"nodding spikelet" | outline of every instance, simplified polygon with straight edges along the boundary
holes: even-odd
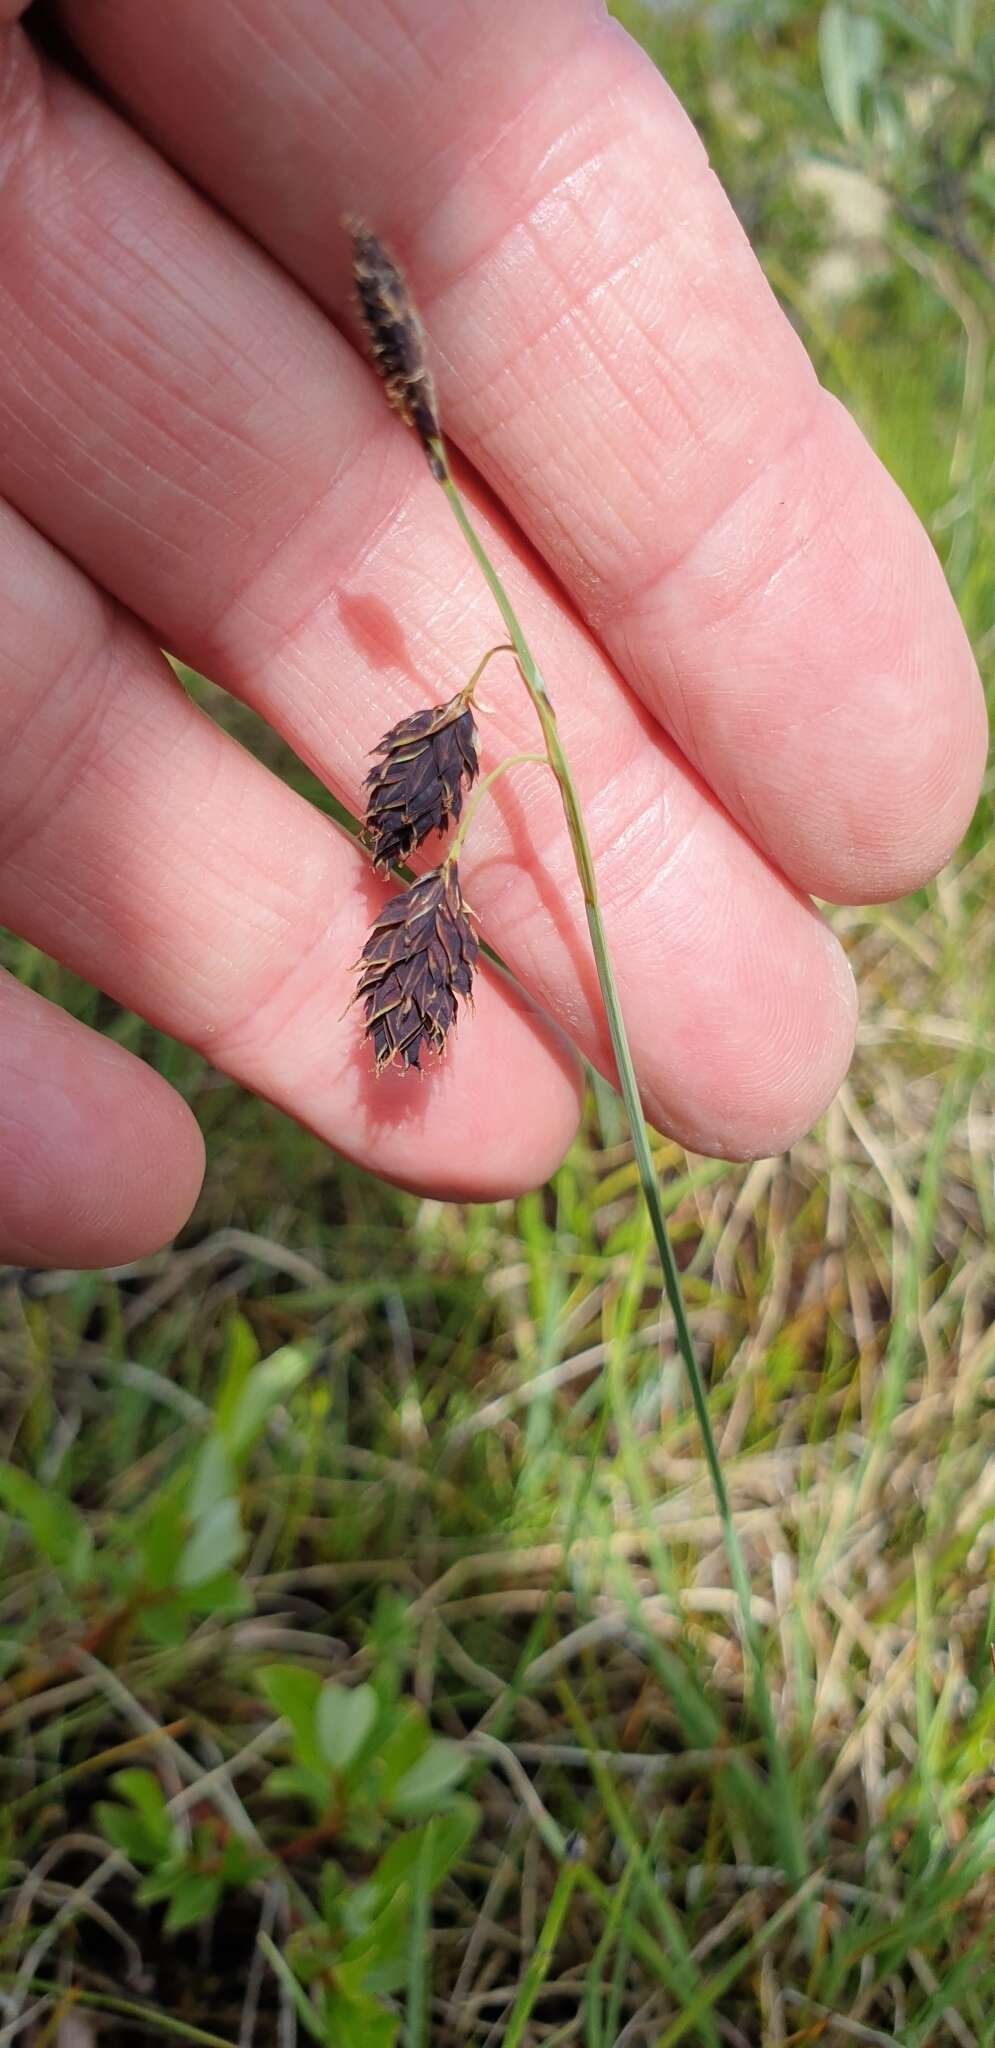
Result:
[[[432,832],[443,830],[461,816],[464,793],[478,775],[477,729],[464,692],[443,705],[420,711],[398,722],[380,741],[373,752],[381,757],[366,779],[367,798],[364,839],[376,867],[387,868],[400,862]]]
[[[469,1001],[479,948],[461,892],[456,862],[445,862],[383,905],[361,955],[357,1000],[365,1003],[366,1035],[372,1042],[377,1073],[395,1061],[405,1068],[419,1068],[422,1051],[441,1055],[457,1016],[458,998]]]
[[[441,432],[434,383],[426,360],[424,334],[405,279],[379,239],[362,222],[352,221],[346,223],[352,240],[354,279],[361,313],[376,366],[384,380],[388,397],[407,424],[416,430],[434,476],[441,481],[446,474],[441,448]]]

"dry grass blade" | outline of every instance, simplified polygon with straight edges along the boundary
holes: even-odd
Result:
[[[443,831],[460,817],[465,789],[469,788],[478,774],[477,732],[464,692],[444,704],[417,712],[392,727],[373,750],[381,758],[366,779],[367,799],[364,839],[376,867],[389,868],[401,862],[434,831]]]
[[[373,1041],[377,1072],[393,1061],[418,1069],[423,1049],[440,1055],[456,1018],[459,997],[469,1001],[478,949],[460,887],[456,862],[447,861],[386,902],[363,949],[357,1000],[364,1000],[367,1036]]]

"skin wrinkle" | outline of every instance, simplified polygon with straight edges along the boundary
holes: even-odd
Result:
[[[12,861],[5,880],[6,922],[28,940],[42,929],[53,935],[53,944],[43,948],[55,952],[75,972],[99,985],[98,968],[111,943],[131,976],[139,965],[147,993],[141,1009],[148,1021],[198,1049],[204,1008],[215,999],[225,958],[222,948],[216,945],[207,959],[191,964],[192,924],[172,940],[159,929],[160,893],[137,872],[130,877],[127,910],[120,904],[119,875],[108,893],[106,865],[91,855],[78,854],[74,869],[48,864],[24,869]],[[161,991],[175,983],[178,993],[165,1000]]]
[[[477,613],[479,586],[472,562],[458,569],[455,584],[442,576],[433,584],[430,579],[425,587],[426,600],[423,623],[415,635],[409,632],[409,642],[413,647],[426,646],[431,649],[441,684],[449,674],[470,674],[476,659],[469,656],[462,662],[453,658],[453,641],[465,626],[474,625],[473,641],[476,648],[479,636]],[[384,535],[384,544],[393,536]],[[495,634],[501,628],[495,621]],[[374,567],[374,556],[367,566]]]
[[[320,674],[293,658],[293,651],[315,630],[323,611],[334,603],[336,595],[364,573],[385,538],[393,533],[404,516],[410,492],[410,467],[388,424],[375,431],[373,450],[383,449],[379,468],[370,468],[370,442],[363,437],[336,470],[322,496],[302,511],[264,562],[255,564],[243,581],[227,594],[217,621],[207,626],[199,640],[209,663],[213,649],[226,668],[225,648],[236,635],[241,647],[238,669],[243,688],[275,665],[286,665],[303,690],[294,701],[298,727],[292,741],[298,754],[325,780],[329,772],[321,744],[327,722],[320,716],[313,719],[313,740],[301,714],[320,705]],[[320,593],[310,593],[297,618],[285,626],[264,618],[262,603],[265,585],[278,577],[281,559],[293,541],[300,541],[311,525],[315,526],[358,473],[370,508],[369,530],[353,513],[351,543],[337,558],[333,590],[325,580]],[[389,467],[402,467],[406,477],[387,498],[379,487]],[[347,782],[335,785],[336,795],[355,797],[356,790]],[[270,629],[270,639],[260,643],[259,630],[265,623]],[[247,624],[252,630],[247,638],[241,629]],[[408,708],[418,708],[413,699]]]
[[[684,678],[672,650],[668,646],[667,657],[665,701],[668,707],[666,723],[674,741],[694,770],[700,774],[701,768],[697,745],[695,720],[690,705]],[[675,703],[679,710],[679,715],[675,715]]]
[[[37,140],[47,112],[42,72],[26,40],[19,31],[0,27],[0,195],[19,173],[23,163],[32,161],[37,152]]]
[[[481,243],[457,268],[441,264],[446,239],[439,228],[438,212],[445,211],[449,194],[444,194],[434,213],[423,208],[407,222],[405,239],[439,252],[429,268],[429,287],[420,293],[426,323],[432,328],[435,313],[468,287],[486,291],[489,270],[500,265],[502,250],[522,235],[532,234],[534,253],[544,257],[555,249],[555,240],[543,223],[556,199],[569,194],[571,184],[585,172],[601,170],[604,151],[600,143],[596,150],[585,147],[583,155],[565,170],[558,164],[555,182],[531,196],[528,211],[503,225],[490,241]],[[493,161],[527,122],[518,112],[472,157],[462,176],[493,169]],[[595,94],[573,126],[573,134],[587,127],[592,115],[618,98],[615,90],[607,91],[601,80]],[[559,313],[552,323],[543,324],[533,333],[517,337],[516,353],[530,353],[560,326]],[[562,153],[565,137],[558,131],[541,157],[539,167],[543,171]],[[549,80],[543,75],[530,98],[537,103],[546,93]],[[495,196],[504,193],[504,179],[495,176]],[[459,374],[458,362],[449,365]],[[566,279],[558,275],[557,281],[565,285]]]
[[[356,948],[352,934],[362,922],[362,915],[357,916],[364,872],[357,861],[355,884],[347,899],[327,900],[317,891],[308,931],[294,930],[295,946],[280,963],[264,991],[254,991],[251,1002],[232,1007],[224,1022],[212,1026],[212,1052],[223,1064],[264,1066],[286,1037],[289,1023],[299,1018],[304,1005],[328,1006],[328,993],[315,983],[313,962],[319,955],[340,961],[348,972]]]
[[[341,109],[343,92],[347,95],[356,111],[358,125],[351,131],[344,129],[348,140],[352,142],[358,152],[369,136],[371,125],[385,140],[389,134],[389,125],[380,115],[376,104],[371,106],[368,97],[364,100],[350,82],[344,68],[340,65],[333,80],[337,109]],[[320,51],[312,50],[310,54],[312,83],[318,66],[327,74],[327,67],[322,62]],[[343,15],[341,25],[347,33],[351,25]],[[356,41],[362,41],[357,34]]]
[[[650,958],[667,959],[676,951],[674,920],[668,911],[665,890],[669,878],[683,866],[696,838],[693,824],[674,837],[660,866],[654,865],[655,830],[666,808],[665,799],[634,818],[630,827],[625,887],[620,877],[602,898],[604,917],[617,955],[631,961],[634,940],[642,944]],[[632,969],[622,968],[619,977],[623,990],[628,990],[628,1000],[632,1001]]]
[[[723,530],[744,511],[752,494],[767,488],[770,472],[767,468],[761,477],[753,476],[733,495],[721,515],[697,542],[642,590],[633,590],[624,623],[615,617],[621,637],[622,666],[640,676],[647,694],[657,695],[652,668],[640,640],[640,631],[647,626],[678,575],[694,571],[698,557],[718,548]],[[741,611],[778,586],[794,562],[812,550],[814,537],[810,529],[800,535],[795,547],[780,555],[764,582],[754,588],[746,577],[733,578],[727,558],[710,580],[708,630],[733,622]],[[700,749],[691,738],[702,722],[690,708],[689,681],[683,671],[678,647],[668,638],[671,690],[679,690],[683,713],[680,741],[697,767],[701,765]],[[818,425],[817,417],[807,420],[775,458],[774,469],[790,468],[812,441]],[[752,828],[759,844],[767,844],[766,825],[759,814],[753,816],[752,805],[744,805],[744,786],[741,779],[737,781],[738,816]],[[670,697],[660,691],[659,707],[675,737],[679,736],[673,721]],[[814,710],[810,700],[798,721],[806,729]],[[821,412],[822,393],[816,394],[816,409]]]
[[[316,998],[313,961],[319,955],[348,960],[348,951],[341,951],[336,934],[342,921],[332,914],[316,913],[302,931],[299,918],[293,931],[294,947],[274,962],[264,988],[254,991],[251,998],[231,1005],[223,1021],[217,1016],[201,1036],[202,1049],[210,1050],[212,1061],[229,1069],[264,1073],[287,1037],[289,1025],[299,1022],[305,1003],[313,1004]],[[328,1008],[328,997],[324,990],[316,997],[321,1007]]]
[[[130,370],[143,379],[149,393],[159,405],[164,391],[173,406],[173,424],[168,428],[161,419],[156,419],[156,430],[168,447],[180,450],[188,464],[198,469],[202,476],[215,476],[216,457],[206,458],[201,455],[205,428],[213,437],[242,449],[265,467],[277,467],[276,459],[261,451],[251,434],[232,424],[217,422],[209,408],[198,405],[187,387],[169,391],[159,363],[147,364],[140,353],[124,357]],[[129,323],[137,341],[155,343],[155,330],[117,300],[114,307],[114,321]],[[221,357],[203,372],[203,382],[209,395],[212,391],[214,379],[221,366]],[[88,266],[78,268],[77,281],[84,285],[90,273]],[[179,428],[188,421],[192,430],[189,440],[183,437]],[[235,531],[248,533],[252,527],[239,528],[233,520]]]
[[[453,182],[447,158],[458,157],[461,183],[467,188],[484,173],[495,174],[495,184],[504,191],[506,185],[497,167],[519,135],[533,132],[552,83],[564,88],[585,61],[584,51],[565,46],[556,36],[541,50],[533,43],[533,67],[528,80],[505,78],[507,52],[499,33],[490,39],[498,44],[495,54],[495,80],[503,82],[505,111],[478,145],[469,144],[464,132],[454,144],[452,137],[437,158],[430,157],[423,168],[436,167],[438,199],[444,200]],[[471,270],[453,267],[451,249],[444,234],[436,243],[435,276],[428,281],[424,304],[430,308],[437,290],[447,291],[470,275]],[[419,211],[398,223],[422,240],[426,221],[419,201]],[[566,137],[559,126],[539,159],[542,167],[562,148]],[[488,251],[479,243],[471,260],[473,268],[479,268]],[[484,57],[477,44],[478,63]],[[417,190],[422,191],[422,178],[417,179]],[[493,15],[487,26],[493,28]]]
[[[37,368],[25,344],[21,352],[36,374],[24,381],[16,375],[15,360],[10,348],[9,336],[5,336],[4,374],[12,373],[10,380],[23,403],[16,413],[0,398],[0,422],[5,418],[33,441],[44,458],[50,458],[50,448],[45,435],[34,430],[29,415],[33,411],[41,421],[48,423],[51,416],[37,392]],[[179,545],[160,529],[143,523],[136,514],[115,502],[114,513],[159,552],[171,550],[184,564],[187,558]],[[74,446],[82,458],[114,485],[121,481],[115,472],[100,462],[90,440],[74,433],[60,413],[60,440],[70,451]],[[73,488],[94,500],[95,509],[102,513],[106,510],[106,500],[76,473],[73,478]],[[9,447],[4,450],[4,466],[10,474],[25,477],[30,475],[10,452]]]
[[[602,790],[583,799],[601,884],[604,913],[615,955],[623,1007],[628,1009],[633,1001],[636,951],[630,940],[638,934],[641,951],[676,962],[681,955],[695,958],[703,935],[708,956],[721,961],[714,990],[703,987],[695,1000],[687,1035],[688,1057],[699,1059],[703,1027],[710,1042],[719,1043],[738,1020],[729,1009],[726,991],[731,962],[744,954],[740,899],[733,882],[718,900],[713,893],[707,917],[697,891],[688,896],[681,926],[674,923],[673,900],[664,885],[678,867],[695,857],[696,824],[679,829],[671,847],[662,852],[655,826],[661,807],[631,806],[631,771],[624,760]],[[736,1090],[740,1101],[762,1103],[769,1075],[786,1071],[803,1076],[817,1047],[808,1025],[800,1029],[792,1003],[780,999],[766,1009],[767,1031],[761,1052],[750,1045],[746,1073],[741,1062],[720,1062],[737,1068]],[[557,934],[544,903],[541,884],[536,905],[526,877],[519,871],[507,883],[514,925],[524,943],[534,948],[533,976],[542,990],[542,972],[555,979]],[[576,984],[569,1020],[574,1032],[596,1032],[601,1042],[599,1062],[611,1069],[593,969],[587,962]],[[576,880],[568,853],[557,843],[549,849],[545,872],[554,889],[575,892]],[[686,1130],[686,1110],[679,1083],[664,1084],[667,1126],[679,1135]],[[707,1115],[698,1107],[708,1142],[731,1144],[735,1123],[718,1119],[712,1102]],[[618,832],[613,823],[612,787],[615,782],[627,792],[629,819]],[[488,851],[477,850],[480,867],[488,867],[498,855],[493,831],[488,831]],[[546,845],[539,798],[531,810],[537,836]],[[467,865],[467,886],[472,897],[476,864],[472,852]],[[717,901],[726,905],[717,935],[713,925]],[[620,839],[627,855],[623,868],[618,865]],[[767,1118],[767,1129],[776,1137],[775,1120]],[[846,1010],[853,1015],[852,987]],[[641,836],[651,843],[637,851]],[[659,802],[667,817],[665,796]]]
[[[419,209],[411,221],[402,223],[405,240],[416,237],[419,245],[435,252],[432,267],[434,282],[424,295],[425,317],[430,322],[435,304],[474,280],[478,273],[485,275],[484,265],[497,258],[508,231],[503,227],[492,242],[480,244],[457,266],[446,260],[448,249],[445,233],[439,231],[439,216],[445,209],[447,195],[444,194],[434,216]],[[478,149],[460,157],[461,181],[465,189],[472,177],[479,177],[522,129],[531,123],[535,107],[548,90],[549,76],[543,73],[525,97],[525,104],[517,104],[497,129]],[[558,135],[552,139],[542,161],[542,168],[561,146],[563,138]],[[455,154],[452,142],[445,144],[445,156]],[[450,371],[459,367],[450,362]]]
[[[600,353],[589,328],[568,310],[563,310],[494,382],[494,417],[480,443],[496,476],[505,468],[500,444],[516,421],[527,419],[533,402],[523,376],[533,349],[546,346],[558,332],[568,332],[576,323],[578,331],[571,337],[577,354],[586,352],[589,361],[609,376],[618,397],[638,413],[631,390],[625,392],[610,365],[610,350]],[[572,504],[570,490],[556,487],[556,474],[579,478],[585,473],[582,460],[568,438],[568,421],[563,421],[562,457],[537,456],[532,463],[516,464],[515,479],[523,491],[531,478],[539,480],[542,493],[549,500],[545,515],[547,526],[551,519],[561,540],[561,551],[567,558],[575,556],[574,572],[585,576],[587,588],[598,585],[593,565],[597,549],[582,544],[583,523],[576,509],[569,514],[557,512],[557,502],[561,498],[565,506]],[[652,501],[649,490],[631,470],[630,483],[648,511]],[[503,400],[502,385],[507,381],[518,387],[518,402],[511,408]],[[648,427],[652,422],[644,416],[639,423]],[[626,529],[626,541],[631,541],[631,530]],[[555,417],[557,409],[554,399],[551,409]]]
[[[167,449],[178,452],[196,468],[200,479],[217,480],[218,470],[214,450],[209,458],[202,453],[205,428],[213,437],[227,440],[251,453],[255,462],[260,456],[251,438],[216,422],[209,412],[198,409],[185,386],[170,391],[162,373],[163,359],[147,365],[140,354],[126,354],[117,342],[116,352],[133,376],[141,380],[142,389],[132,400],[118,390],[115,397],[124,420],[139,418],[147,426],[154,420],[155,432]],[[230,502],[220,490],[216,501],[208,499],[193,479],[183,487],[183,495],[208,503],[218,515],[229,519],[234,533],[244,539],[252,530],[251,524],[240,525],[230,513]],[[132,315],[128,307],[114,301],[114,321],[129,324],[140,339],[151,339],[151,331]],[[62,299],[47,279],[41,287],[47,294],[50,311],[58,318]],[[173,406],[175,424],[168,426],[158,414],[164,390]],[[62,269],[83,284],[90,272],[64,263]],[[76,373],[81,368],[78,353],[68,347],[63,351]],[[185,416],[194,430],[188,442],[178,429]],[[101,381],[95,372],[90,379],[95,388]]]
[[[611,636],[617,631],[620,636],[620,648],[627,664],[631,664],[646,684],[651,686],[656,664],[638,651],[638,635],[644,607],[662,588],[674,584],[757,484],[757,475],[752,473],[734,487],[729,497],[709,520],[703,531],[677,553],[668,552],[660,565],[659,559],[647,570],[644,578],[632,578],[611,605],[599,601],[594,610],[593,622],[598,630]],[[794,424],[783,446],[774,450],[764,469],[790,461],[797,448],[812,437],[822,394],[817,387],[813,392],[811,413]],[[654,700],[660,696],[654,689]]]
[[[412,54],[419,60],[424,70],[436,84],[444,82],[449,87],[457,82],[449,77],[445,68],[433,63],[425,41],[411,34],[410,28],[400,9],[392,7],[389,0],[379,0],[379,5],[387,17],[389,32],[385,41],[389,68],[400,82],[407,86],[411,83],[409,58]]]
[[[263,611],[251,601],[255,592],[260,600],[266,583],[278,580],[282,560],[293,544],[305,538],[310,527],[318,528],[331,503],[356,471],[364,472],[368,450],[358,444],[336,471],[321,494],[300,509],[279,534],[263,559],[254,562],[244,578],[227,589],[218,616],[204,627],[201,638],[208,656],[212,647],[223,650],[235,621],[241,617],[256,631],[268,622],[274,637],[256,651],[255,661],[243,659],[241,673],[247,679],[255,670],[264,671],[274,659],[281,662],[287,649],[301,637],[305,623],[313,625],[317,614],[333,593],[310,597],[299,618],[278,626],[264,619]],[[381,514],[377,513],[374,532],[395,521],[400,496]],[[313,692],[315,680],[298,671],[299,679]],[[356,560],[362,560],[362,545],[357,543]],[[375,499],[376,493],[370,489],[366,496]]]
[[[582,784],[584,813],[599,881],[599,895],[607,915],[632,899],[633,890],[656,881],[656,862],[637,876],[631,851],[643,821],[651,811],[669,822],[671,806],[666,774],[661,775],[655,761],[648,766],[641,752],[628,743],[622,748],[605,743],[597,782],[585,763],[581,767],[577,784]]]
[[[778,498],[778,514],[787,501],[794,502],[797,531],[778,540],[776,558],[767,568],[757,547],[746,542],[738,565],[721,552],[723,530],[747,528],[750,496],[759,497],[771,490],[771,469],[751,478],[745,490],[738,494],[686,558],[684,567],[694,570],[698,555],[707,560],[710,549],[718,558],[709,607],[710,626],[733,622],[748,605],[757,606],[785,581],[790,571],[821,537],[831,535],[833,544],[855,570],[865,566],[850,552],[847,541],[847,513],[851,502],[861,494],[860,480],[855,474],[843,479],[837,467],[806,511],[808,515],[804,524],[797,494],[789,489],[793,469],[808,475],[811,464],[810,447],[820,422],[814,416],[777,456],[772,467],[774,474],[785,471],[785,488]],[[750,531],[764,530],[762,521],[753,521]],[[877,606],[867,614],[870,621],[881,615]],[[825,394],[819,393],[818,413],[824,410]]]
[[[238,6],[229,10],[232,16],[232,33],[259,45],[276,71],[282,75],[286,85],[290,87],[292,100],[304,93],[314,98],[318,104],[323,104],[323,97],[316,77],[320,75],[318,53],[312,49],[306,52],[308,61],[303,73],[284,54],[276,38],[266,36],[261,23],[253,19],[251,11]],[[287,21],[293,23],[292,11],[288,11]]]
[[[93,447],[92,439],[74,432],[69,425],[59,427],[64,441],[74,443],[80,454],[102,475],[119,489],[124,482],[118,470],[102,460]],[[18,387],[23,396],[25,407],[35,410],[41,418],[48,418],[47,409],[43,397],[30,382],[19,382]],[[168,536],[162,530],[143,525],[138,516],[125,513],[137,530],[156,548],[169,544]],[[170,490],[181,500],[196,504],[205,502],[190,484],[181,484],[170,475]],[[147,416],[137,404],[130,407],[119,404],[119,410],[145,428],[149,424]],[[67,348],[60,351],[70,364],[74,376],[79,373],[81,366],[74,352]],[[104,383],[94,374],[89,380],[93,391],[105,395]],[[227,514],[223,499],[219,499],[219,503],[211,508],[219,517],[226,518]],[[240,530],[233,521],[229,521],[233,532],[240,537]],[[42,436],[38,436],[39,447],[46,445]],[[164,438],[169,445],[171,437],[164,434]],[[160,472],[165,482],[168,472]],[[18,414],[18,426],[23,415]]]
[[[5,791],[0,813],[0,864],[13,870],[29,856],[37,833],[44,830],[52,812],[61,808],[83,773],[88,754],[98,747],[102,723],[113,714],[113,676],[108,665],[104,682],[84,693],[76,684],[88,679],[92,658],[88,653],[80,663],[73,658],[56,680],[55,688],[64,702],[57,748],[35,746],[31,738],[31,725],[40,717],[50,723],[51,707],[46,697],[38,708],[33,722],[29,706],[11,732],[6,723],[6,706],[0,698],[0,713],[4,728],[4,760],[12,765],[18,743],[29,748],[35,773],[5,776],[0,769],[0,785]]]

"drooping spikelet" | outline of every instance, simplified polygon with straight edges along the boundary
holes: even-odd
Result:
[[[387,868],[400,862],[432,832],[442,830],[461,816],[464,792],[478,775],[476,722],[462,693],[445,704],[420,711],[401,720],[380,740],[373,753],[381,757],[366,779],[367,798],[364,838],[375,866]]]
[[[347,222],[353,246],[353,272],[361,315],[367,332],[374,361],[386,385],[388,397],[403,419],[416,430],[434,476],[441,481],[446,474],[441,448],[441,430],[433,381],[426,358],[423,330],[404,277],[380,241],[362,222]]]
[[[422,1050],[441,1055],[456,1017],[459,998],[470,1001],[473,973],[479,950],[462,895],[456,862],[446,861],[384,904],[362,951],[357,999],[365,1002],[366,1034],[372,1041],[377,1073],[396,1060],[405,1068],[419,1068]]]

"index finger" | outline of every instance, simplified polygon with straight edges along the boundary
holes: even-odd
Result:
[[[922,882],[953,850],[975,803],[986,742],[983,702],[971,654],[928,538],[847,415],[824,392],[767,286],[691,126],[655,70],[592,0],[511,0],[500,10],[442,0],[231,0],[138,10],[121,0],[66,0],[64,11],[83,49],[164,147],[342,318],[350,317],[338,215],[348,205],[371,217],[409,265],[440,361],[443,408],[450,430],[539,547],[624,673],[739,822],[797,886],[840,901],[880,898]]]

